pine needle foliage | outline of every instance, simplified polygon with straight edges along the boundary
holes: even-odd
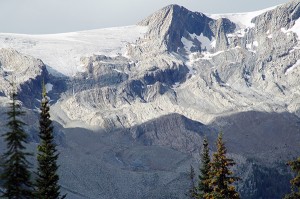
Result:
[[[294,178],[290,181],[292,187],[292,191],[291,193],[286,195],[285,198],[286,199],[299,199],[300,197],[300,156],[299,158],[293,161],[290,161],[288,164],[295,173],[296,174]]]
[[[38,153],[37,157],[38,163],[38,170],[36,182],[36,189],[37,187],[36,196],[39,199],[56,199],[63,198],[66,196],[60,197],[60,185],[58,184],[59,178],[57,173],[58,169],[57,160],[59,155],[57,151],[55,142],[54,141],[53,129],[52,122],[50,118],[50,112],[49,114],[50,109],[49,102],[48,98],[46,94],[46,88],[43,82],[43,89],[42,94],[40,119],[39,124],[40,124],[39,131],[40,143],[38,146]]]
[[[197,187],[194,185],[196,184],[195,181],[195,171],[193,167],[194,166],[190,166],[190,176],[189,174],[190,180],[190,188],[188,194],[189,198],[192,199],[196,199],[197,193]]]
[[[238,193],[236,192],[235,188],[232,184],[240,178],[238,178],[233,176],[233,172],[229,168],[235,164],[233,160],[226,157],[227,151],[227,150],[223,141],[222,134],[219,134],[216,144],[217,148],[217,152],[213,154],[213,158],[211,164],[210,162],[211,168],[209,174],[210,178],[209,181],[209,185],[212,190],[212,192],[204,195],[204,198],[215,199],[238,199],[240,198]]]
[[[203,149],[201,155],[201,162],[200,173],[198,177],[199,178],[197,190],[197,194],[196,198],[199,199],[205,198],[204,197],[204,195],[207,194],[211,193],[212,191],[211,187],[209,186],[210,182],[210,178],[209,174],[211,167],[210,162],[209,149],[209,145],[207,139],[205,138],[203,142]]]
[[[1,166],[3,170],[1,177],[4,183],[3,187],[4,191],[2,197],[10,199],[31,199],[33,196],[33,191],[32,184],[30,180],[31,176],[30,170],[30,164],[27,159],[31,154],[26,151],[27,135],[24,131],[23,126],[26,124],[19,119],[26,113],[21,110],[21,106],[17,102],[17,95],[15,91],[13,91],[12,96],[12,101],[10,104],[9,110],[7,113],[8,117],[8,121],[7,126],[9,130],[3,136],[7,146],[6,150],[2,157],[3,162]]]

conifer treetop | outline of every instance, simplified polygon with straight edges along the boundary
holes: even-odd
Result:
[[[42,97],[40,111],[41,109],[40,116],[40,122],[39,120],[40,128],[39,136],[40,138],[40,143],[38,146],[38,157],[37,155],[38,163],[38,176],[36,181],[37,187],[37,191],[36,195],[38,199],[45,199],[43,198],[52,199],[58,199],[66,197],[64,196],[60,196],[60,190],[61,186],[58,184],[59,180],[59,176],[57,173],[58,169],[57,160],[60,154],[57,152],[56,145],[54,141],[54,134],[53,129],[52,122],[50,118],[50,108],[48,99],[46,93],[46,88],[43,80],[42,85]]]
[[[294,178],[290,181],[291,185],[292,192],[291,193],[286,195],[285,198],[286,199],[296,199],[300,198],[300,157],[296,159],[296,160],[288,162],[288,164],[291,168],[291,169],[295,174]]]
[[[211,168],[210,164],[209,147],[208,141],[207,138],[204,138],[203,145],[202,153],[200,154],[201,156],[201,165],[199,169],[200,172],[198,178],[199,178],[197,190],[197,199],[200,198],[204,198],[204,195],[210,193],[212,190],[209,185],[210,181],[210,178],[209,173]]]
[[[4,183],[3,185],[4,191],[2,197],[6,198],[19,199],[31,199],[33,195],[32,183],[30,179],[31,174],[29,170],[31,164],[27,161],[27,157],[31,155],[30,153],[26,152],[27,135],[23,128],[25,124],[24,122],[20,120],[20,116],[26,114],[21,110],[21,106],[17,102],[17,95],[13,87],[13,91],[11,95],[12,101],[10,104],[9,110],[7,113],[8,117],[8,121],[7,126],[9,131],[3,135],[5,141],[7,145],[7,149],[2,157],[3,162],[1,166],[4,172],[1,175],[1,179]]]
[[[217,150],[218,151],[213,154],[213,159],[211,163],[210,162],[211,168],[209,174],[210,178],[209,181],[209,185],[212,190],[212,192],[208,194],[207,193],[205,198],[211,198],[234,199],[239,199],[239,195],[236,191],[234,185],[233,187],[233,183],[240,179],[234,176],[233,177],[233,173],[230,169],[231,166],[235,165],[235,162],[231,159],[226,156],[227,152],[227,150],[223,141],[223,135],[221,132],[218,136],[217,143],[216,141]]]

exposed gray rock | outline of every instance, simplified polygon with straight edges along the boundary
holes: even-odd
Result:
[[[227,49],[229,44],[228,41],[226,34],[231,32],[225,31],[229,28],[227,27],[234,26],[235,28],[235,25],[227,19],[221,18],[216,21],[216,51],[225,50]],[[233,32],[234,28],[230,30]]]
[[[197,12],[192,12],[183,7],[176,5],[170,5],[158,11],[144,20],[139,23],[139,25],[148,26],[149,30],[145,36],[145,39],[159,41],[160,43],[158,47],[162,50],[166,49],[170,52],[184,52],[184,43],[182,43],[182,38],[185,38],[194,44],[193,49],[187,49],[193,52],[201,51],[205,51],[209,50],[203,41],[200,41],[190,35],[198,36],[202,35],[212,41],[215,37],[217,41],[217,46],[215,47],[217,50],[221,50],[226,49],[228,45],[226,33],[227,34],[234,32],[236,25],[228,19],[223,19],[215,20],[208,17],[205,14]]]
[[[168,51],[175,51],[176,53],[178,47],[183,47],[183,44],[181,42],[181,38],[187,33],[199,35],[202,33],[206,36],[210,38],[214,35],[209,26],[209,24],[215,20],[208,17],[202,13],[197,12],[193,13],[185,8],[177,5],[170,5],[160,10],[144,20],[139,23],[139,25],[148,26],[149,30],[145,37],[152,38],[154,37],[162,42],[162,46],[166,47]]]
[[[293,0],[276,8],[267,12],[266,12],[259,16],[252,19],[252,22],[255,23],[256,27],[256,31],[261,34],[266,33],[269,29],[269,31],[274,32],[279,30],[282,28],[288,29],[292,27],[295,23],[295,22],[300,16],[300,8],[299,1],[297,0]]]
[[[26,56],[21,54],[13,49],[2,49],[4,48],[0,49],[0,63],[1,69],[0,67],[1,73],[1,92],[5,94],[6,95],[8,95],[10,91],[9,90],[10,85],[8,84],[14,82],[18,88],[19,86],[25,82],[38,76],[40,76],[45,67],[42,61],[34,58],[30,56]]]

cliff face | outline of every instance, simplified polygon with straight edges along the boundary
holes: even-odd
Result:
[[[171,113],[179,113],[192,119],[206,123],[211,122],[216,116],[248,111],[287,112],[298,114],[299,104],[299,89],[298,80],[299,72],[298,61],[299,57],[297,27],[297,19],[295,14],[285,15],[289,13],[297,13],[297,3],[293,1],[288,4],[280,6],[257,16],[252,13],[239,14],[239,18],[249,19],[248,27],[239,23],[234,15],[223,16],[219,18],[215,15],[211,18],[201,13],[194,13],[182,7],[175,5],[166,7],[143,20],[139,25],[149,26],[147,32],[135,42],[127,45],[125,57],[121,54],[116,57],[94,55],[93,57],[82,59],[87,71],[74,78],[73,86],[78,94],[71,96],[62,102],[62,106],[70,118],[83,120],[90,124],[96,124],[100,123],[107,127],[106,122],[116,127],[124,126],[129,127],[159,116]],[[90,92],[98,92],[96,99],[90,98],[86,94]],[[104,95],[111,96],[108,100],[101,102],[96,101]],[[118,121],[112,118],[115,113],[124,119]],[[291,18],[290,24],[294,24],[287,29],[285,21]],[[98,109],[93,108],[101,106],[105,109],[105,113]],[[72,111],[74,106],[79,107],[78,111]],[[283,14],[287,19],[282,21]],[[146,109],[147,114],[140,109]],[[268,15],[273,16],[270,21]],[[112,113],[105,116],[108,111]],[[95,117],[95,112],[100,113]]]

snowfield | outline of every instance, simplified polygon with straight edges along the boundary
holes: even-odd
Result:
[[[239,13],[233,13],[215,14],[208,14],[206,15],[214,19],[225,18],[229,19],[230,20],[236,24],[241,28],[243,29],[246,28],[251,28],[255,26],[256,25],[251,22],[251,20],[254,18],[266,12],[274,9],[281,5],[277,5],[277,6],[272,7],[256,11],[251,12]]]
[[[48,66],[48,69],[52,74],[57,75],[74,76],[77,72],[81,72],[85,71],[79,59],[84,56],[89,56],[95,54],[99,54],[111,56],[115,56],[119,54],[126,54],[125,50],[126,44],[134,42],[140,37],[143,37],[147,30],[147,27],[139,26],[127,26],[125,27],[121,27],[109,28],[85,31],[65,33],[55,34],[35,35],[0,33],[0,48],[13,48],[22,53],[27,54],[40,59]]]

